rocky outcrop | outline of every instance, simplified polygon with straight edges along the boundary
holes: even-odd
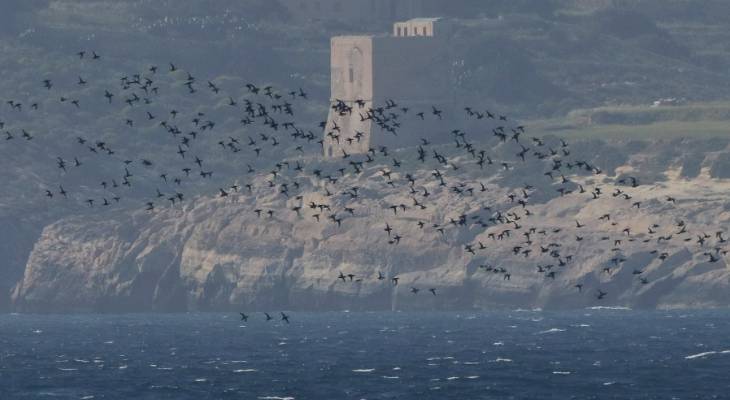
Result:
[[[662,176],[630,189],[632,200],[610,196],[615,187],[609,177],[572,176],[574,187],[603,186],[604,196],[594,201],[589,193],[553,194],[549,184],[538,189],[528,208],[532,215],[526,217],[522,207],[505,199],[528,179],[514,171],[482,173],[472,167],[456,180],[476,187],[477,195],[459,194],[432,181],[429,171],[410,171],[431,193],[424,211],[415,206],[405,190],[388,186],[377,165],[358,175],[345,175],[338,184],[340,188],[358,187],[359,197],[323,196],[316,183],[302,176],[303,198],[287,198],[268,186],[263,176],[254,182],[258,192],[232,194],[228,198],[199,197],[179,206],[150,213],[144,211],[66,218],[46,227],[30,253],[23,277],[12,292],[15,308],[28,311],[157,311],[260,309],[330,310],[451,309],[522,307],[567,308],[607,305],[643,308],[730,306],[730,273],[723,254],[714,250],[716,232],[725,229],[730,218],[730,201],[725,197],[730,181],[710,177],[713,160],[727,160],[709,152],[688,164],[700,166],[688,179],[682,171],[687,151],[672,159],[658,161],[641,146],[627,143],[638,151],[615,168],[615,175]],[[497,209],[523,216],[512,224],[480,226]],[[307,207],[310,202],[330,205],[342,226],[328,219],[329,212]],[[563,264],[539,248],[550,245],[559,250]],[[448,222],[464,214],[468,219],[466,226],[455,228]],[[484,264],[505,268],[511,277],[484,269]],[[398,286],[377,278],[379,272],[388,277],[399,276]],[[536,268],[553,264],[554,280]],[[513,234],[499,241],[489,234],[501,233],[510,228]],[[408,209],[395,215],[387,206],[404,204]],[[526,245],[522,232],[532,228],[532,245]],[[680,219],[686,223],[688,234],[677,234]],[[476,255],[464,250],[467,243],[475,243]],[[672,241],[656,242],[659,235],[673,235]],[[353,274],[355,279],[338,280],[338,273]],[[711,236],[703,246],[698,243],[698,234]],[[394,230],[390,238],[384,230],[387,222]],[[603,300],[595,299],[599,289],[607,293]],[[435,223],[445,228],[443,235],[431,226]],[[711,262],[707,253],[717,254],[719,261]],[[676,206],[666,201],[667,195],[677,199]],[[611,214],[611,220],[598,221],[603,214]],[[478,182],[484,183],[487,190],[480,193]],[[419,219],[427,223],[423,229],[416,225]],[[395,235],[403,236],[399,243],[392,243]],[[346,206],[354,208],[353,214],[343,211]],[[656,234],[646,233],[654,223]],[[529,258],[520,251],[531,248]],[[423,291],[412,295],[411,286]],[[667,168],[659,175],[657,165]],[[640,200],[640,209],[630,206]],[[437,296],[426,291],[435,287]],[[583,284],[582,293],[573,286]],[[575,228],[578,220],[586,227]],[[299,214],[291,209],[301,205]],[[260,218],[253,210],[262,209]]]

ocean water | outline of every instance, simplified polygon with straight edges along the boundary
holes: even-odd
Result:
[[[515,311],[505,312],[403,313],[291,313],[291,325],[277,319],[266,322],[262,314],[253,313],[245,324],[235,313],[84,315],[0,315],[0,399],[453,399],[730,399],[730,311],[645,311],[588,309],[566,312]]]

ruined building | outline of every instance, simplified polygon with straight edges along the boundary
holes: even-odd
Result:
[[[449,101],[450,87],[450,59],[448,49],[448,39],[452,29],[449,21],[436,18],[417,18],[394,24],[392,35],[340,36],[331,38],[331,104],[346,104],[352,112],[343,112],[330,108],[327,124],[324,133],[324,156],[329,157],[341,157],[344,151],[349,154],[366,153],[368,149],[383,145],[391,147],[411,146],[419,143],[419,138],[437,139],[447,137],[445,124],[431,116],[432,105],[442,105]],[[402,115],[412,121],[417,111],[424,111],[427,115],[426,121],[419,125],[413,122],[408,129],[401,129],[396,134],[382,130],[372,119],[367,119],[368,111],[388,104],[397,103],[400,114],[400,107],[409,107],[409,114]]]

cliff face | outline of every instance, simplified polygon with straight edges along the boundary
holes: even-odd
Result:
[[[336,193],[328,198],[319,184],[301,175],[302,199],[288,198],[267,187],[266,177],[255,178],[253,193],[232,193],[227,198],[199,197],[172,208],[111,214],[102,212],[62,219],[45,227],[28,258],[23,277],[11,293],[15,308],[27,311],[152,311],[207,310],[450,309],[516,307],[568,308],[606,305],[642,308],[730,306],[730,274],[716,232],[725,229],[730,218],[729,181],[711,176],[725,174],[725,142],[712,144],[713,152],[696,143],[685,143],[681,152],[669,153],[678,143],[650,144],[626,143],[610,147],[603,143],[578,143],[575,147],[597,158],[610,156],[610,149],[625,157],[607,173],[645,177],[638,188],[613,185],[615,179],[604,176],[572,176],[573,193],[561,197],[540,173],[525,174],[525,168],[499,172],[497,166],[487,173],[471,166],[452,172],[448,187],[441,187],[430,177],[432,170],[411,171],[418,183],[416,189],[430,191],[425,210],[414,206],[401,171],[396,171],[398,187],[387,186],[379,165],[366,168],[360,175],[344,175],[338,184],[339,192],[357,186],[358,198]],[[522,206],[510,202],[507,196],[537,178],[526,216]],[[521,218],[505,225],[487,221],[498,210]],[[341,225],[328,218],[330,212],[308,207],[311,202],[330,205]],[[595,201],[589,193],[580,193],[578,184],[589,190],[600,185],[604,194]],[[474,194],[456,193],[451,187],[458,182],[474,188]],[[559,249],[560,260],[541,250],[540,246]],[[610,194],[617,188],[631,193],[631,200]],[[467,215],[466,225],[457,227],[448,221]],[[512,276],[482,268],[482,264],[505,269]],[[531,245],[526,245],[523,232],[532,228]],[[389,205],[407,206],[394,214]],[[384,230],[387,222],[394,229],[390,237]],[[599,289],[608,294],[601,301],[596,298]],[[465,250],[468,243],[474,244],[475,255]],[[396,287],[389,281],[394,275],[400,279]],[[410,293],[411,286],[422,289],[419,294]],[[708,253],[717,255],[718,260],[711,263]],[[354,278],[337,279],[340,272]],[[511,235],[497,239],[508,228]],[[697,239],[708,234],[703,246]],[[537,267],[554,266],[541,273]],[[444,227],[443,235],[432,224]],[[657,238],[672,235],[668,242]],[[467,158],[455,160],[465,166]],[[582,293],[573,286],[583,284]],[[299,216],[293,207],[302,206]],[[377,280],[380,271],[387,279]],[[353,214],[342,210],[352,206]],[[610,213],[610,220],[598,218]],[[546,271],[555,271],[554,280]],[[486,228],[475,221],[487,222]]]

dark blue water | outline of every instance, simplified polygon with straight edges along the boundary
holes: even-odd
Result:
[[[730,313],[722,311],[696,312],[645,312],[613,310],[585,310],[572,312],[418,313],[348,313],[292,314],[292,324],[266,320],[257,313],[244,325],[235,314],[33,315],[0,315],[0,399],[435,399],[730,399]]]

